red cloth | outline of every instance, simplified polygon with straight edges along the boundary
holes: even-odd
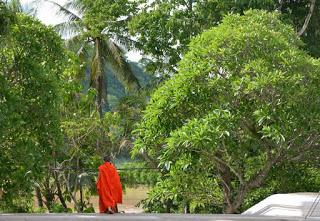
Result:
[[[99,205],[100,213],[104,213],[108,207],[115,208],[117,203],[122,203],[122,186],[120,181],[120,177],[116,169],[111,163],[107,162],[105,162],[105,163],[99,166],[99,173],[98,177],[97,184],[96,184],[99,195]]]

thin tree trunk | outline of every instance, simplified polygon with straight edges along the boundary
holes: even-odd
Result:
[[[38,205],[41,209],[44,205],[43,206],[43,201],[41,191],[39,187],[37,185],[35,188],[36,194]]]
[[[217,153],[215,157],[215,161],[217,162],[217,166],[218,172],[221,182],[219,182],[219,186],[220,185],[224,195],[224,199],[225,203],[224,209],[225,213],[230,213],[230,208],[232,208],[232,187],[231,183],[232,179],[232,174],[229,167],[224,163],[220,160],[217,161],[217,159],[220,159],[222,155],[221,153]]]
[[[77,202],[76,203],[76,198],[74,198],[74,194],[73,196],[70,183],[70,171],[69,174],[65,177],[66,187],[67,192],[69,195],[71,199],[74,203],[75,206]]]
[[[67,210],[67,206],[61,190],[61,186],[59,181],[58,179],[58,175],[56,171],[54,173],[55,177],[55,181],[57,186],[57,194],[60,201],[62,205],[65,209],[66,212]]]
[[[305,21],[302,27],[298,33],[298,36],[301,36],[306,30],[310,21],[312,15],[315,7],[316,0],[310,0],[310,6],[308,14],[306,17]]]
[[[45,204],[49,212],[52,212],[53,201],[54,199],[54,195],[51,190],[50,187],[50,177],[48,176],[45,181],[44,188],[45,186],[45,188],[44,192],[45,191],[44,195],[46,202],[45,200]]]
[[[166,200],[165,207],[165,212],[167,213],[171,213],[172,201],[173,200],[170,199]]]
[[[78,183],[79,167],[79,157],[77,157],[76,162],[76,174],[75,183],[73,191],[73,200],[75,204],[75,206],[74,204],[76,210],[78,211],[76,212],[81,212],[80,209],[79,203],[78,203],[76,198],[78,187],[79,181]]]
[[[187,201],[184,208],[184,214],[190,214],[190,203],[191,202]]]
[[[81,180],[81,178],[79,178],[80,192],[80,211],[83,212],[84,205],[83,198],[83,190]]]

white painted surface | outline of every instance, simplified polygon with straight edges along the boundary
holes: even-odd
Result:
[[[269,197],[242,213],[244,215],[252,215],[275,216],[282,216],[299,217],[314,216],[315,214],[319,214],[320,205],[315,203],[316,200],[320,201],[320,198],[317,198],[318,193],[291,193],[289,194],[276,194]]]

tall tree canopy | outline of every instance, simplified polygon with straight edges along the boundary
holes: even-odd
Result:
[[[140,49],[147,59],[150,71],[159,72],[162,74],[176,72],[177,68],[177,64],[186,52],[190,41],[193,37],[214,26],[218,25],[223,17],[230,13],[238,13],[243,14],[243,12],[249,9],[261,9],[281,12],[281,19],[286,22],[294,26],[297,33],[301,30],[309,14],[311,5],[314,6],[311,14],[310,21],[306,23],[306,28],[302,35],[302,39],[306,44],[306,48],[312,56],[320,57],[320,49],[317,43],[320,39],[320,35],[318,31],[318,22],[320,14],[320,4],[312,0],[249,0],[192,0],[188,1],[180,0],[159,0],[153,1],[143,0],[144,4],[141,4],[139,13],[135,15],[130,23],[130,29],[132,34],[136,36],[137,42],[136,46]]]
[[[167,178],[157,186],[165,195],[174,199],[180,196],[186,201],[205,200],[211,199],[212,204],[222,204],[226,213],[238,212],[248,194],[265,182],[272,168],[276,168],[289,162],[300,162],[312,157],[317,162],[319,154],[320,125],[319,84],[320,62],[299,49],[302,44],[293,28],[281,22],[277,13],[268,13],[264,11],[247,11],[244,16],[232,15],[225,17],[220,25],[205,32],[191,41],[189,51],[179,64],[179,72],[153,93],[142,120],[137,126],[135,147],[133,154],[146,153],[155,161],[159,158],[160,167],[168,172]]]
[[[29,199],[32,194],[33,182],[45,174],[45,170],[43,167],[53,160],[54,153],[61,143],[61,134],[59,124],[59,93],[58,89],[59,81],[59,74],[61,73],[65,59],[65,53],[62,41],[58,35],[52,29],[45,26],[38,21],[24,15],[12,13],[1,5],[0,15],[6,10],[11,16],[11,21],[7,22],[7,31],[0,34],[1,39],[0,56],[0,145],[1,152],[0,157],[0,188],[3,192],[1,199],[1,206],[0,210],[25,210],[28,203],[25,199]]]

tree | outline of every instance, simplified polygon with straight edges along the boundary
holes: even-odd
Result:
[[[225,1],[186,1],[164,0],[153,1],[151,2],[146,0],[140,5],[141,9],[138,14],[133,17],[129,24],[129,30],[137,39],[136,47],[141,50],[144,55],[146,55],[148,65],[147,67],[150,72],[159,72],[162,74],[170,74],[176,71],[177,67],[176,65],[180,60],[186,51],[191,38],[205,30],[217,24],[228,10],[230,3],[225,3]]]
[[[53,1],[48,1],[59,8],[61,14],[67,17],[68,21],[56,25],[56,29],[62,34],[70,38],[67,43],[71,49],[75,50],[84,63],[84,67],[90,65],[90,85],[97,90],[97,94],[96,103],[101,119],[105,110],[108,109],[107,90],[108,90],[106,82],[107,72],[107,65],[111,66],[118,79],[133,89],[138,89],[140,86],[138,81],[131,69],[125,57],[123,49],[118,43],[125,44],[131,41],[123,34],[128,17],[132,14],[134,7],[128,0],[117,1],[113,0],[103,1],[76,0],[69,1],[63,6]],[[84,68],[81,70],[85,73],[88,69]],[[91,59],[92,61],[86,62]]]
[[[302,162],[308,159],[318,161],[319,151],[319,73],[320,63],[298,48],[302,45],[293,28],[280,22],[280,14],[254,10],[246,12],[244,16],[236,15],[226,16],[218,27],[209,30],[192,40],[189,51],[179,64],[179,71],[153,94],[143,117],[136,130],[136,139],[133,154],[143,153],[159,163],[160,167],[167,172],[167,178],[158,185],[169,183],[173,191],[178,191],[180,196],[188,192],[190,188],[203,193],[187,198],[190,206],[200,201],[196,197],[208,194],[214,187],[223,199],[222,203],[224,212],[229,213],[238,212],[247,196],[266,182],[271,170],[291,162]],[[213,181],[209,184],[205,184],[208,178]],[[215,204],[219,206],[219,200]]]
[[[47,28],[39,22],[27,16],[13,12],[7,7],[1,5],[1,14],[5,9],[10,15],[10,22],[6,22],[7,26],[6,32],[1,33],[0,61],[0,114],[0,146],[1,150],[0,161],[0,187],[3,191],[0,210],[11,211],[28,211],[32,198],[32,191],[34,187],[34,182],[39,181],[45,174],[45,167],[52,163],[55,153],[58,149],[62,140],[59,124],[59,92],[58,88],[59,82],[59,75],[63,69],[65,60],[64,49],[61,39],[51,28]]]
[[[148,67],[151,72],[157,72],[161,74],[167,74],[171,75],[177,71],[177,65],[186,52],[191,39],[205,30],[215,26],[219,25],[223,17],[229,13],[238,13],[242,14],[249,9],[263,9],[269,11],[277,11],[282,13],[281,19],[287,23],[293,25],[297,33],[299,32],[303,33],[301,37],[306,44],[305,48],[314,56],[319,57],[320,53],[317,42],[320,38],[317,22],[320,14],[320,5],[313,0],[284,0],[280,1],[276,0],[257,0],[253,1],[245,0],[202,0],[179,1],[173,0],[157,0],[152,2],[145,0],[141,6],[141,10],[133,18],[129,24],[131,34],[137,38],[136,47],[141,50],[147,59]]]

